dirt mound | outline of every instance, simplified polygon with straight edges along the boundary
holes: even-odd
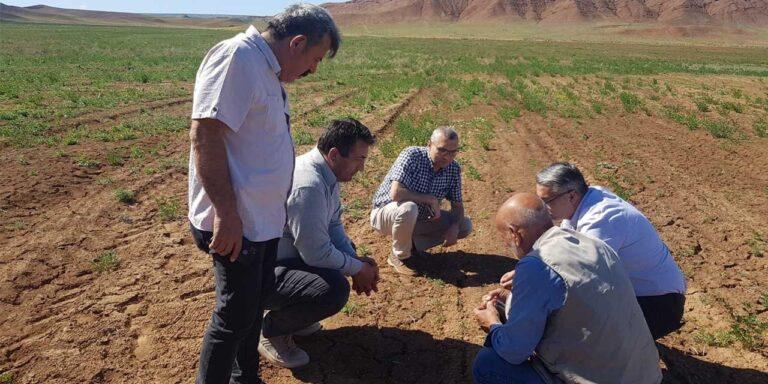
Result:
[[[658,22],[678,24],[699,24],[703,23],[768,25],[768,0],[651,0],[647,1],[633,0],[600,1],[596,0],[394,0],[354,0],[343,3],[330,3],[323,6],[331,11],[336,19],[345,24],[386,23],[416,21],[432,22],[437,21],[458,21],[475,22],[492,20],[505,21],[523,20],[547,23],[560,23],[606,21],[641,22]]]

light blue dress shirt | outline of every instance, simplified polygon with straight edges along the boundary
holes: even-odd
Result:
[[[278,244],[277,260],[286,260],[293,258],[301,258],[308,266],[338,270],[346,276],[355,275],[362,267],[363,262],[358,259],[351,241],[345,232],[341,218],[342,210],[340,197],[339,182],[318,149],[315,148],[297,158],[293,181],[293,187],[287,202],[288,219],[283,235]]]
[[[649,220],[631,204],[605,189],[600,187],[590,187],[570,220],[563,220],[561,227],[575,230],[603,241],[616,251],[632,282],[636,296],[656,296],[672,293],[685,293],[686,287],[684,276],[664,243]]]

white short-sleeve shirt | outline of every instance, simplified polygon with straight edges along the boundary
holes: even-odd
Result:
[[[294,163],[294,146],[290,132],[288,100],[278,76],[280,69],[277,59],[256,28],[251,26],[247,31],[217,44],[207,53],[198,70],[194,89],[192,119],[216,119],[226,124],[229,128],[224,138],[231,181],[243,227],[244,236],[251,241],[257,242],[281,237],[286,219],[286,200],[291,188]],[[214,208],[196,173],[194,151],[190,151],[189,172],[189,207],[188,218],[196,228],[206,231],[213,231]]]

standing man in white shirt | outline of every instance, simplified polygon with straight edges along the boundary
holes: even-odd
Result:
[[[603,241],[615,250],[628,274],[644,316],[654,339],[658,339],[680,328],[684,309],[686,286],[685,278],[666,245],[648,219],[631,204],[605,189],[600,187],[589,187],[577,167],[568,163],[554,163],[537,174],[536,193],[546,204],[555,220],[562,219],[561,227],[575,230],[592,236]]]
[[[289,104],[283,85],[314,72],[324,56],[334,57],[340,45],[340,34],[330,15],[321,7],[298,3],[273,17],[263,33],[252,26],[245,32],[217,44],[207,53],[197,73],[193,101],[189,171],[189,211],[190,229],[198,247],[212,256],[216,286],[216,305],[204,336],[200,356],[197,383],[262,383],[258,376],[259,355],[257,351],[265,297],[274,291],[274,271],[277,245],[286,221],[286,200],[291,188],[294,163],[294,148],[290,130]]]

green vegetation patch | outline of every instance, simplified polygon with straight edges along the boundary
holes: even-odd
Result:
[[[765,254],[767,244],[768,245],[766,241],[761,233],[754,231],[751,238],[747,242],[748,247],[749,245],[751,255],[757,257],[763,257]]]
[[[731,309],[732,322],[729,328],[713,331],[701,331],[694,335],[694,339],[699,342],[710,346],[723,347],[728,347],[734,344],[738,343],[745,349],[753,351],[757,351],[765,345],[763,333],[768,329],[768,322],[761,321],[753,311],[750,304],[744,304],[744,313],[738,314]]]
[[[521,117],[521,112],[519,107],[501,107],[498,112],[500,116],[505,123],[510,123],[514,119]]]
[[[315,142],[311,134],[307,131],[298,127],[294,129],[292,133],[295,144],[300,146],[303,145],[310,145],[315,143]]]
[[[635,94],[626,91],[622,91],[619,96],[621,102],[626,112],[630,113],[634,113],[642,106],[642,102],[640,98]]]
[[[629,201],[634,193],[632,190],[624,186],[624,183],[620,182],[620,177],[618,174],[618,166],[605,162],[600,162],[595,167],[594,173],[596,178],[608,184],[608,185],[615,194],[624,200]]]
[[[690,130],[704,129],[710,133],[713,137],[723,139],[731,139],[739,130],[735,123],[727,120],[717,119],[713,119],[705,117],[698,117],[695,113],[684,111],[678,106],[665,106],[663,109],[663,115],[672,120],[680,124],[684,125]]]
[[[438,105],[448,103],[454,111],[478,102],[491,103],[491,95],[499,95],[509,106],[512,102],[522,110],[544,115],[551,112],[570,118],[606,113],[603,101],[618,96],[626,112],[644,111],[638,89],[647,87],[655,93],[649,100],[660,100],[660,94],[674,94],[675,90],[657,76],[666,74],[723,75],[768,78],[768,69],[764,65],[764,50],[757,48],[663,46],[610,43],[513,41],[442,39],[349,36],[335,60],[325,60],[317,74],[289,86],[292,97],[300,101],[305,94],[350,95],[343,105],[359,117],[400,102],[406,94],[420,88],[446,89],[432,101]],[[0,143],[16,147],[32,147],[40,145],[76,145],[89,140],[113,142],[184,131],[189,127],[188,116],[163,110],[135,111],[136,107],[188,97],[198,67],[206,51],[216,43],[235,34],[233,30],[173,29],[173,34],[164,28],[25,24],[6,23],[0,36],[0,51],[15,53],[0,56]],[[711,108],[723,113],[749,113],[747,106],[768,110],[768,97],[752,97],[739,89],[729,89],[722,94],[732,100],[715,103],[704,100],[696,106],[702,112]],[[341,111],[334,103],[311,112],[305,122],[309,127],[320,128]],[[92,115],[98,116],[89,126],[70,126],[72,120]],[[99,118],[105,112],[118,112],[123,109],[134,111],[117,117],[115,121]],[[516,110],[500,110],[499,115],[507,123],[518,116]],[[417,134],[388,145],[395,151],[411,141]],[[710,129],[720,136],[729,128],[716,122]],[[566,84],[538,81],[545,77],[568,79]],[[296,142],[310,143],[310,136],[296,132]],[[581,90],[586,83],[593,87],[591,95],[582,95]]]
[[[161,220],[165,222],[173,221],[178,219],[182,217],[181,210],[181,203],[177,198],[173,197],[161,197],[155,200],[158,207],[158,215]]]
[[[120,259],[117,254],[115,250],[109,250],[104,252],[97,257],[92,261],[92,265],[95,271],[102,273],[112,271],[118,268],[120,263]]]
[[[135,203],[136,201],[135,193],[133,191],[121,188],[119,188],[114,191],[114,195],[117,201],[121,203],[130,205]]]
[[[754,130],[757,137],[763,138],[768,137],[768,122],[765,121],[767,120],[760,119],[754,123]]]
[[[426,145],[434,129],[439,126],[448,125],[448,121],[441,117],[430,115],[415,116],[409,115],[399,117],[394,124],[394,134],[389,138],[384,140],[379,144],[379,148],[384,156],[388,158],[392,158],[397,157],[402,150],[408,146],[422,146]]]

